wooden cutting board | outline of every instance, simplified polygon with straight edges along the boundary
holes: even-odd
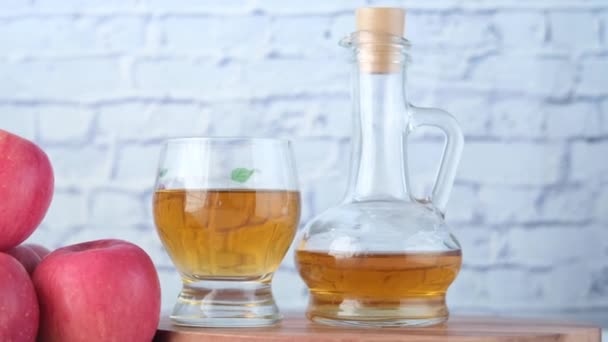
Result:
[[[264,328],[186,328],[173,326],[167,318],[162,319],[154,341],[161,342],[196,342],[200,341],[227,342],[255,341],[334,342],[361,342],[365,341],[384,342],[392,341],[397,342],[448,342],[585,342],[601,342],[601,330],[596,327],[570,323],[543,321],[526,319],[454,317],[448,323],[438,326],[422,328],[338,328],[322,326],[310,322],[300,315],[292,315],[285,318],[280,326]]]

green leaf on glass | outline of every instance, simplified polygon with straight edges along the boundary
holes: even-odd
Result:
[[[241,168],[237,168],[231,171],[231,178],[232,180],[240,183],[244,183],[251,177],[255,170],[253,169]]]

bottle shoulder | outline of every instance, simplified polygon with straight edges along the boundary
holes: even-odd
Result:
[[[327,221],[335,222],[340,221],[358,223],[388,224],[390,226],[396,225],[402,227],[407,224],[413,224],[419,227],[436,228],[445,225],[442,215],[431,207],[420,203],[408,201],[366,201],[362,202],[352,202],[342,203],[326,210],[311,220],[307,226],[311,227]]]
[[[314,218],[306,225],[301,244],[306,249],[313,249],[352,252],[363,252],[375,250],[381,250],[398,252],[405,251],[423,251],[430,252],[455,250],[460,249],[458,242],[450,232],[441,214],[429,207],[419,203],[402,201],[371,201],[369,202],[359,202],[343,203],[327,210]]]

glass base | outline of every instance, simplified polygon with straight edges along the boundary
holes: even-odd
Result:
[[[447,317],[438,318],[416,319],[395,319],[387,321],[385,320],[380,321],[368,320],[335,319],[315,316],[310,318],[313,322],[331,326],[342,327],[423,327],[441,324],[447,321]]]
[[[444,297],[426,298],[404,298],[397,301],[384,302],[380,301],[348,299],[336,304],[321,300],[312,294],[306,315],[311,321],[322,324],[334,326],[365,327],[421,327],[435,325],[446,322],[449,316]]]
[[[174,324],[178,325],[196,327],[257,327],[274,325],[280,322],[282,318],[272,295],[270,283],[264,283],[252,281],[226,281],[207,280],[185,284],[179,296],[176,304],[170,317]]]

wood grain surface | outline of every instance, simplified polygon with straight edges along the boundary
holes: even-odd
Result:
[[[451,318],[446,324],[423,328],[341,328],[327,327],[310,322],[302,315],[288,315],[279,326],[264,328],[188,328],[173,326],[166,316],[162,319],[154,342],[193,342],[202,341],[225,342],[255,341],[336,342],[361,342],[365,341],[384,342],[392,341],[399,342],[427,342],[431,341],[472,342],[595,342],[601,341],[601,332],[599,328],[591,326],[571,323],[543,321],[527,319],[457,317]]]

